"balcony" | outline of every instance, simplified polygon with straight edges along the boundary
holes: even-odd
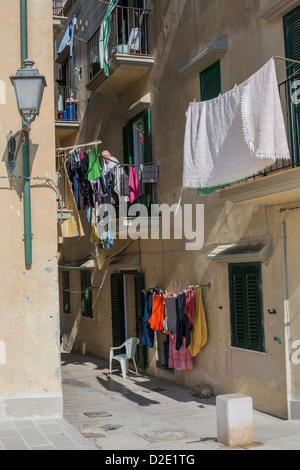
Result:
[[[55,40],[62,30],[62,29],[64,25],[68,18],[64,16],[64,8],[66,1],[67,0],[52,0],[52,4],[53,26],[53,34],[54,40]]]
[[[102,93],[121,93],[125,91],[149,72],[154,62],[154,58],[149,53],[148,33],[147,22],[149,12],[143,9],[117,6],[112,12],[110,16],[106,21],[109,21],[109,25],[101,25],[88,43],[90,80],[87,86],[88,91]],[[102,35],[102,29],[104,26],[112,29],[111,30],[106,47],[101,52],[101,54],[104,58],[100,66],[100,48],[98,44],[103,44]]]
[[[291,158],[290,160],[279,160],[264,171],[249,178],[245,181],[237,184],[232,185],[219,191],[220,200],[229,200],[235,203],[244,204],[267,204],[274,205],[294,202],[300,200],[300,96],[299,92],[300,78],[300,68],[298,64],[295,70],[292,77],[279,84],[279,90],[284,110],[286,126]]]
[[[65,86],[61,86],[57,85],[59,86],[55,86],[55,90],[54,94],[55,98],[55,123],[56,133],[60,141],[75,134],[79,128],[78,113],[78,103],[76,95],[76,92],[73,88]]]

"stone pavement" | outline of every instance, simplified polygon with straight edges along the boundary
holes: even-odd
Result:
[[[126,451],[140,450],[154,451],[163,450],[167,451],[224,450],[229,449],[217,442],[216,413],[215,398],[204,400],[192,397],[189,389],[165,380],[142,375],[137,376],[131,371],[126,379],[121,376],[119,364],[114,362],[112,376],[109,375],[108,361],[76,355],[62,354],[64,409],[64,418],[92,443],[98,450],[109,451],[119,450]],[[300,421],[287,421],[254,411],[254,434],[255,442],[250,448],[256,450],[300,450]]]
[[[142,375],[137,376],[131,371],[126,379],[121,376],[118,363],[114,363],[113,376],[109,376],[108,361],[84,356],[62,353],[62,365],[64,408],[64,418],[59,420],[47,419],[0,422],[0,450],[103,450],[103,455],[110,454],[114,451],[130,452],[149,451],[154,453],[159,451],[178,452],[188,455],[201,450],[229,450],[217,442],[216,415],[215,398],[204,400],[192,397],[189,389],[165,380]],[[235,450],[300,450],[300,421],[286,421],[258,412],[254,410],[254,433],[255,443],[249,447],[239,447]]]

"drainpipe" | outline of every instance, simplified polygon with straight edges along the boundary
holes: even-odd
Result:
[[[290,339],[290,327],[289,304],[288,274],[287,263],[287,237],[286,222],[282,222],[281,227],[281,235],[282,257],[282,264],[283,286],[284,315],[284,324],[285,364],[286,383],[287,405],[288,419],[291,419],[290,405],[291,403],[291,365],[289,349]]]
[[[23,147],[23,176],[25,177],[24,182],[24,220],[24,232],[25,254],[25,264],[29,266],[32,264],[32,243],[31,222],[31,209],[30,186],[30,180],[25,178],[29,178],[30,174],[29,138],[29,132],[25,129],[25,144]],[[20,12],[21,46],[21,67],[24,68],[23,61],[28,58],[28,45],[27,22],[27,0],[20,0]],[[27,125],[23,118],[22,126],[23,128]]]

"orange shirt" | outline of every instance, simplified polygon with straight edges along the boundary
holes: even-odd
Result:
[[[154,294],[153,293],[152,308],[152,312],[149,320],[149,324],[151,328],[155,331],[164,331],[163,324],[165,317],[165,302],[164,297]]]

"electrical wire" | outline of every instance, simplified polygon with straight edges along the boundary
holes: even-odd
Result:
[[[52,184],[56,191],[59,199],[59,201],[61,212],[59,224],[63,223],[62,222],[63,216],[63,210],[62,197],[59,189],[56,184],[51,178],[47,177],[32,177],[18,176],[14,176],[14,175],[10,177],[8,176],[0,176],[0,179],[17,180],[42,180],[46,182],[50,182]]]

